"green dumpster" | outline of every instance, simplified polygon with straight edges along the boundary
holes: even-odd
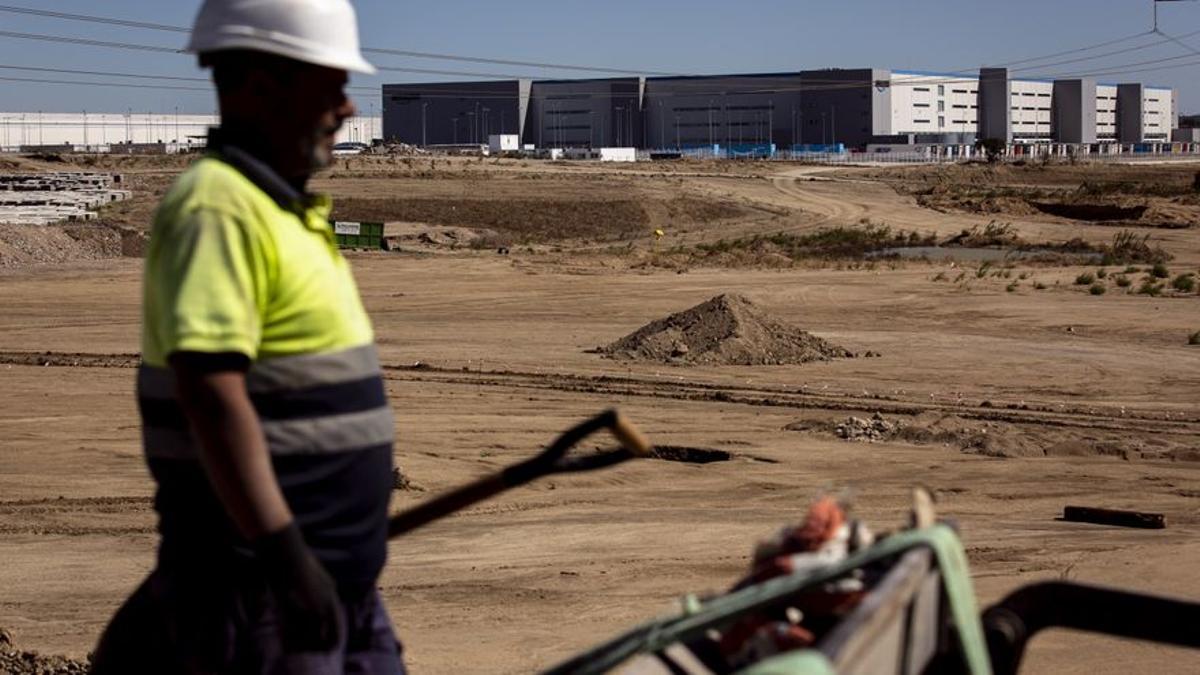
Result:
[[[344,249],[379,249],[383,248],[384,223],[362,222],[334,221],[335,236],[338,247]]]

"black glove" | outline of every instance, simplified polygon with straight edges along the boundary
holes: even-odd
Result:
[[[337,645],[342,629],[341,604],[334,581],[307,546],[297,525],[293,522],[282,530],[259,538],[253,544],[277,603],[284,648],[289,653],[331,650]]]

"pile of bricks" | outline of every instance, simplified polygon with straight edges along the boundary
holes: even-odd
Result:
[[[112,187],[121,182],[120,174],[108,174],[73,172],[36,174],[0,174],[0,223],[42,225],[66,221],[84,221],[96,218],[96,209],[105,204],[130,198],[132,192]]]

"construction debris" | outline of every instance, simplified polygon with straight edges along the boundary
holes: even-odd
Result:
[[[0,628],[0,673],[7,675],[85,675],[91,671],[90,664],[59,656],[44,656],[32,651],[18,650],[13,643],[12,636],[9,631]]]
[[[0,175],[0,223],[14,224],[43,225],[65,221],[87,221],[97,217],[95,209],[112,202],[131,198],[131,191],[111,188],[113,184],[121,182],[121,175],[73,172],[59,172],[43,174],[14,174]]]
[[[835,432],[838,437],[845,440],[861,442],[874,442],[888,439],[898,432],[903,426],[900,422],[887,421],[880,413],[876,412],[868,419],[851,416],[835,427]]]
[[[849,351],[774,318],[747,298],[738,294],[722,294],[689,309],[652,322],[632,333],[596,351],[612,358],[680,364],[737,365],[772,365],[795,364],[854,356]]]

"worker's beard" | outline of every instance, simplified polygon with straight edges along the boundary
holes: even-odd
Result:
[[[319,127],[314,129],[304,148],[309,167],[313,171],[319,171],[332,165],[333,161],[332,148],[336,134],[341,129],[341,123]]]

